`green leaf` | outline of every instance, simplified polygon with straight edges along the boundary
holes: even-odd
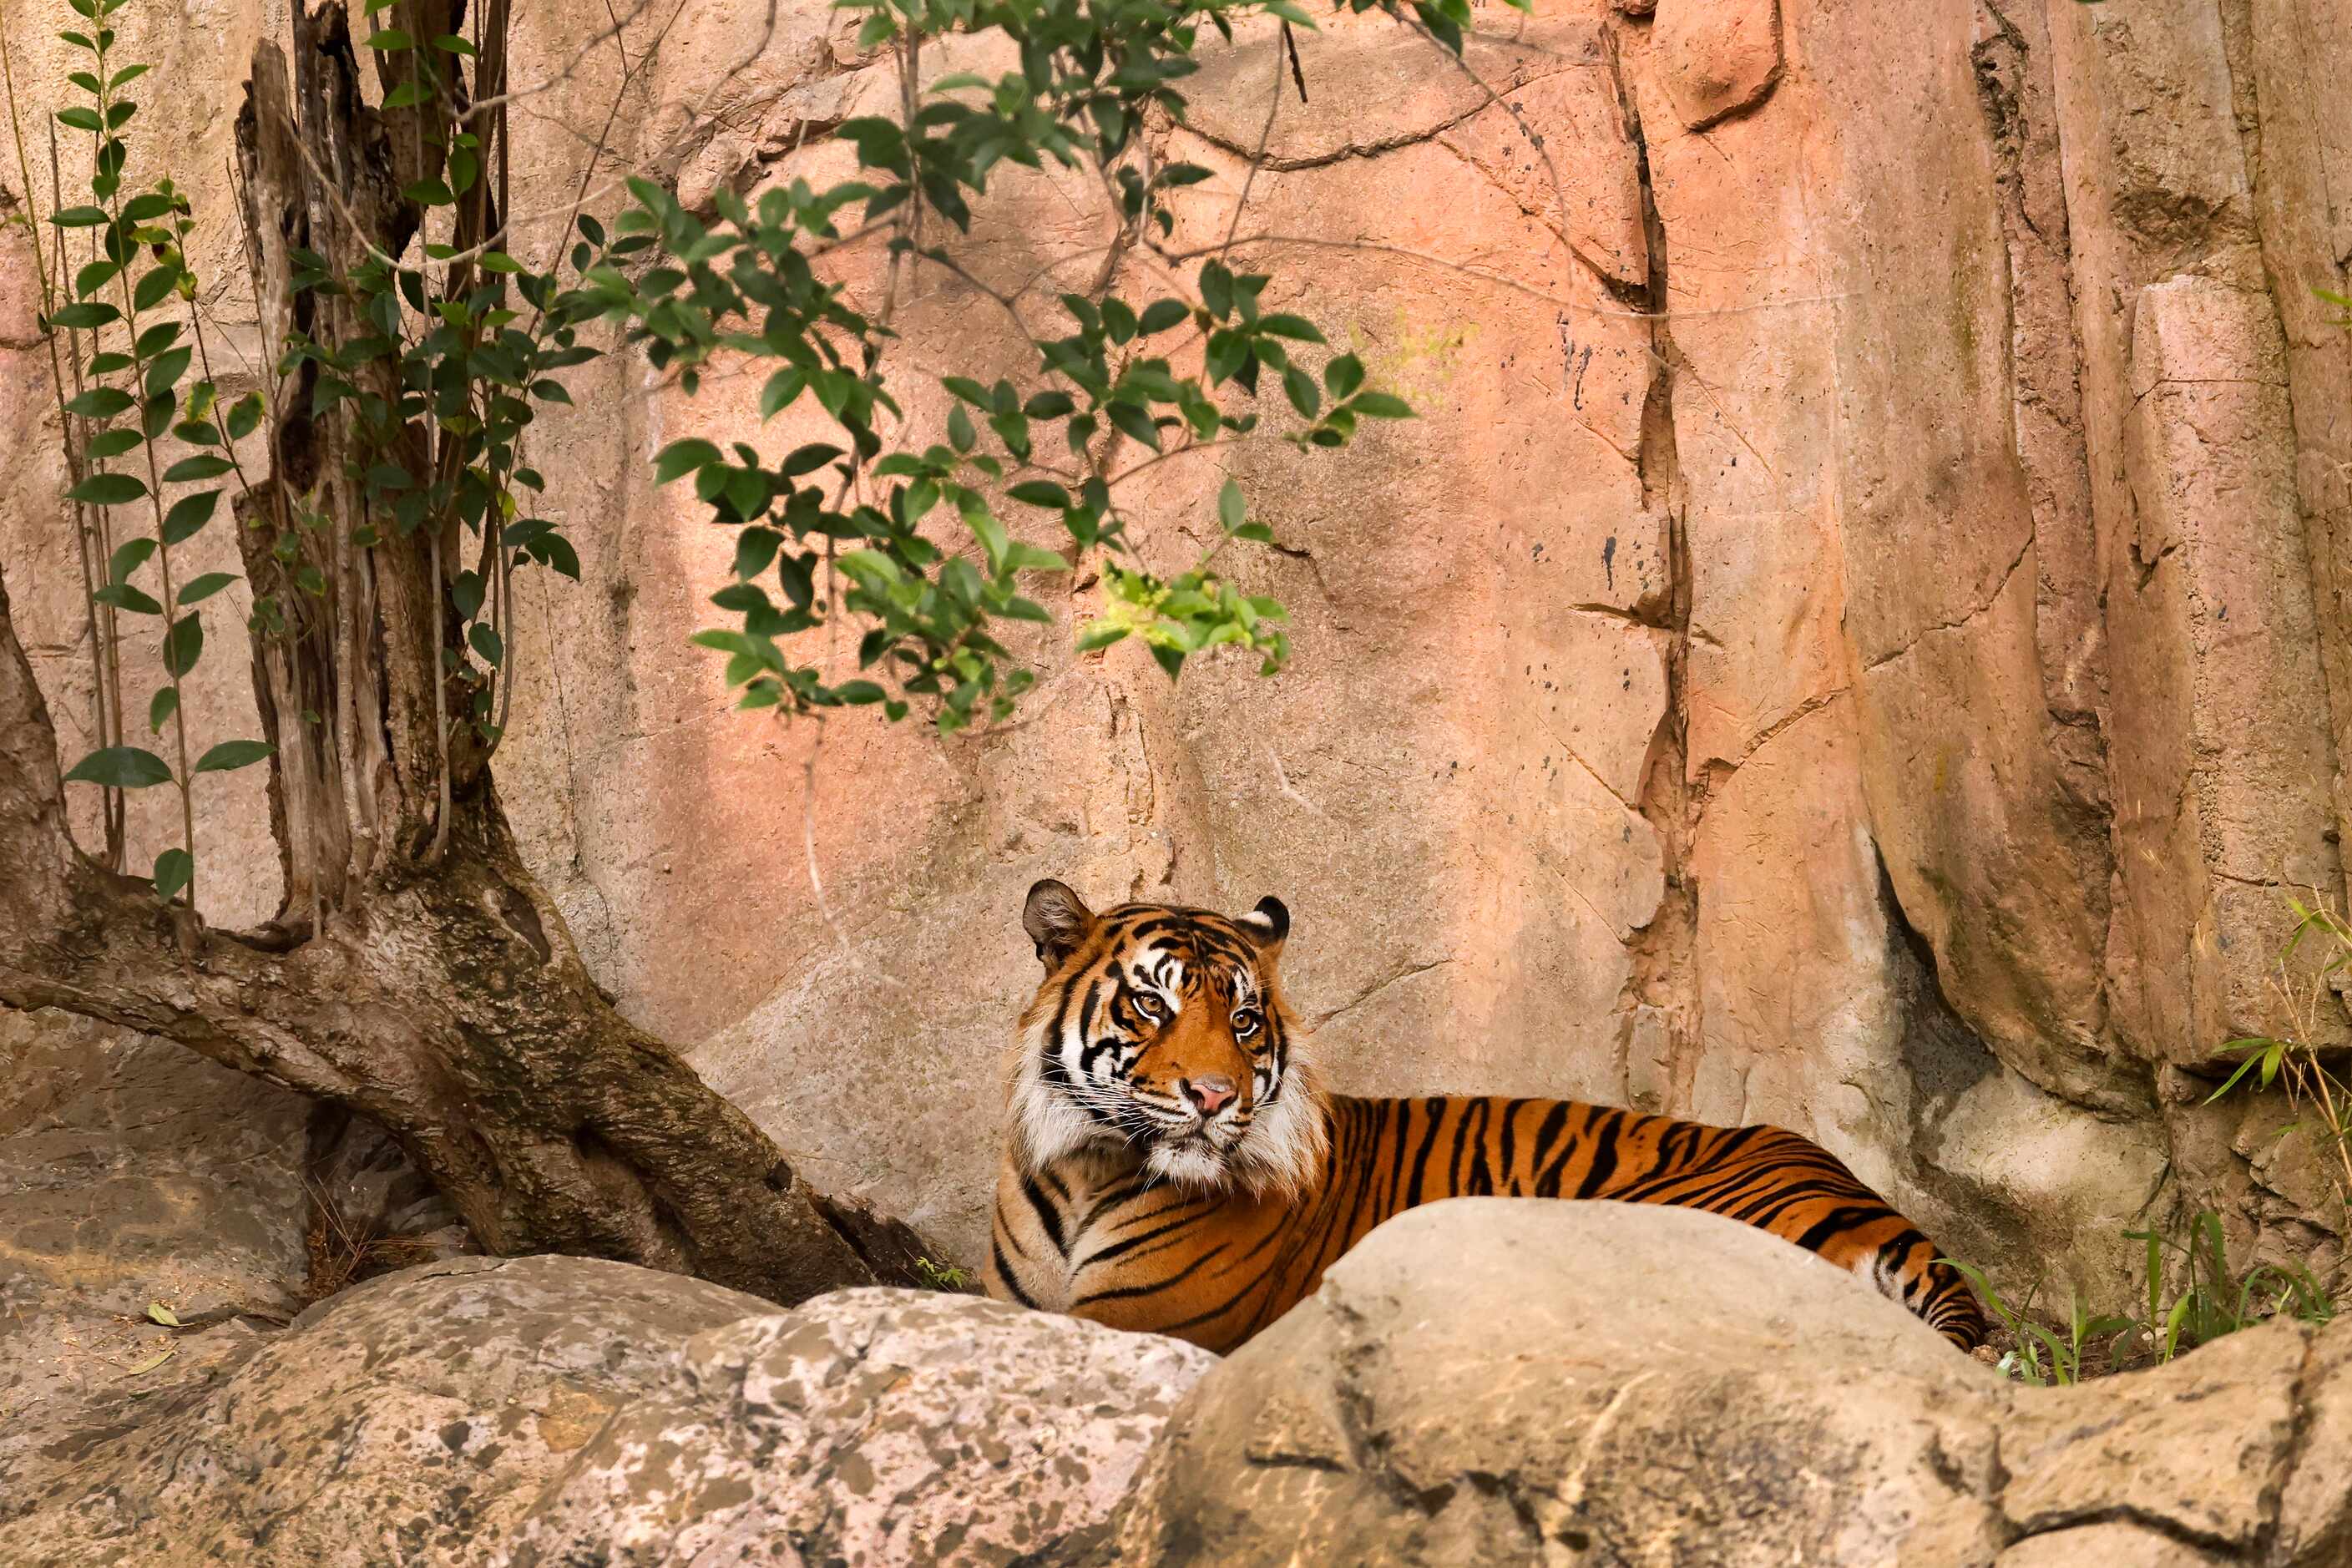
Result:
[[[168,483],[191,482],[212,479],[232,471],[235,466],[229,458],[215,454],[199,454],[181,460],[165,470],[162,478]]]
[[[68,782],[89,782],[110,787],[130,789],[149,787],[171,782],[172,775],[169,767],[159,756],[137,747],[121,746],[94,750],[64,776]]]
[[[169,1308],[159,1302],[151,1301],[146,1309],[147,1316],[155,1322],[167,1327],[182,1327],[182,1320]]]
[[[155,308],[173,293],[177,286],[180,275],[176,267],[167,264],[152,268],[143,275],[134,289],[132,303],[135,310],[143,311]]]
[[[110,260],[98,260],[88,263],[77,269],[74,285],[76,298],[88,299],[110,283],[120,269],[119,265]]]
[[[163,607],[154,598],[134,586],[118,583],[95,590],[91,596],[95,602],[117,607],[133,613],[155,616],[163,615]]]
[[[1359,357],[1351,353],[1335,357],[1325,366],[1324,380],[1326,387],[1334,401],[1343,401],[1355,394],[1361,386],[1365,378],[1364,369]]]
[[[1089,625],[1080,635],[1076,643],[1077,652],[1089,652],[1115,644],[1128,636],[1130,628],[1124,626],[1097,621]]]
[[[495,668],[502,664],[503,647],[501,640],[495,630],[488,623],[478,621],[471,626],[468,632],[468,642],[477,653],[489,665]]]
[[[163,541],[167,544],[176,545],[198,532],[209,522],[215,510],[220,493],[217,489],[189,494],[174,504],[166,514],[162,531]]]
[[[1275,314],[1264,317],[1257,323],[1257,329],[1262,334],[1319,344],[1325,342],[1323,335],[1312,322],[1293,314]]]
[[[1011,487],[1007,493],[1011,499],[1029,505],[1065,510],[1072,505],[1071,498],[1061,484],[1045,480],[1028,480]]]
[[[406,51],[415,47],[414,39],[406,31],[397,28],[385,28],[378,31],[363,41],[363,47],[388,52]]]
[[[1190,317],[1191,311],[1181,301],[1172,299],[1162,299],[1152,303],[1140,315],[1139,329],[1141,335],[1150,336],[1179,325]]]
[[[109,214],[102,208],[93,205],[80,205],[62,209],[52,215],[50,221],[54,226],[67,228],[103,226],[110,222]]]
[[[215,572],[203,574],[190,582],[180,590],[177,602],[182,607],[193,605],[215,594],[238,579],[235,574]]]
[[[114,306],[98,301],[81,301],[63,307],[49,318],[54,325],[69,329],[94,330],[121,321],[121,313]]]
[[[218,743],[207,750],[195,765],[194,773],[200,773],[240,769],[271,755],[275,748],[268,742],[253,740],[236,740]]]
[[[1115,402],[1106,405],[1106,410],[1113,424],[1122,431],[1155,451],[1160,450],[1160,440],[1155,423],[1145,410],[1130,403]]]
[[[66,405],[67,412],[79,416],[95,419],[109,419],[135,406],[135,401],[131,395],[117,388],[101,386],[90,388],[69,400]]]
[[[231,440],[240,440],[257,427],[264,409],[263,399],[258,392],[248,394],[229,409],[225,421],[226,432]]]
[[[1294,365],[1286,370],[1283,376],[1285,391],[1290,402],[1302,416],[1312,419],[1320,407],[1320,396],[1313,379]]]
[[[761,415],[763,421],[772,417],[796,399],[806,385],[805,374],[799,366],[786,365],[774,373],[764,385],[761,398]]]
[[[67,492],[68,499],[100,506],[123,505],[145,497],[148,492],[145,484],[131,475],[110,471],[92,474]]]
[[[1219,497],[1218,509],[1221,525],[1226,533],[1232,533],[1243,527],[1245,521],[1245,498],[1237,482],[1229,477],[1222,486]]]
[[[174,386],[187,368],[193,356],[193,347],[183,346],[169,351],[156,358],[148,367],[144,384],[147,395],[153,397]]]
[[[667,484],[684,475],[721,460],[722,455],[718,447],[708,440],[687,438],[670,444],[658,454],[656,462],[656,484]]]
[[[192,881],[194,868],[193,858],[185,848],[173,848],[159,855],[154,864],[153,883],[158,897],[168,901]],[[152,1370],[173,1352],[167,1349],[163,1355],[157,1357],[132,1371]]]
[[[747,581],[755,578],[767,570],[782,542],[781,533],[763,526],[746,527],[739,535],[734,568],[737,578]]]
[[[204,636],[200,616],[191,614],[182,617],[173,625],[164,640],[165,668],[175,679],[183,678],[198,663],[203,647]]]
[[[109,560],[109,582],[116,584],[123,583],[155,552],[157,546],[155,540],[142,537],[131,540],[116,549]]]
[[[1370,417],[1398,419],[1413,417],[1413,410],[1402,399],[1381,392],[1365,392],[1355,397],[1349,406],[1358,414]]]
[[[950,405],[947,422],[948,439],[958,454],[969,453],[976,442],[976,432],[962,403],[959,402]]]
[[[179,693],[175,687],[167,686],[159,689],[151,700],[149,718],[152,733],[157,733],[177,710],[179,703]]]

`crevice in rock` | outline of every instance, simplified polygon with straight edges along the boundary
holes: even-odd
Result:
[[[1999,602],[2029,554],[2032,552],[2036,542],[2034,531],[2029,526],[2024,541],[1990,593],[1981,601],[1958,617],[1938,622],[1922,628],[1898,647],[1868,661],[1864,669],[1874,669],[1908,655],[1930,636],[1963,628],[1974,622]]]
[[[2286,1441],[2262,1495],[2263,1523],[2257,1541],[2260,1557],[2267,1561],[2273,1556],[2283,1521],[2283,1507],[2285,1495],[2304,1458],[2316,1415],[2313,1396],[2312,1377],[2314,1363],[2317,1359],[2318,1335],[2305,1331],[2303,1352],[2289,1391],[2290,1425]]]
[[[1699,894],[1691,852],[1702,801],[1687,777],[1689,706],[1688,685],[1694,581],[1675,429],[1673,398],[1679,363],[1669,318],[1668,253],[1663,218],[1656,200],[1648,142],[1612,30],[1606,55],[1635,157],[1649,273],[1642,308],[1651,312],[1650,375],[1643,409],[1637,469],[1643,510],[1664,518],[1666,527],[1668,589],[1660,625],[1666,633],[1664,704],[1643,764],[1633,809],[1651,826],[1659,847],[1664,890],[1656,911],[1624,939],[1631,967],[1618,1001],[1617,1058],[1629,1103],[1633,1095],[1629,1058],[1637,1021],[1646,1011],[1664,1026],[1673,1103],[1684,1101],[1701,1046],[1702,1008],[1696,956]]]
[[[1511,113],[1507,97],[1570,69],[1584,68],[1568,64],[1514,83],[1507,93],[1486,89],[1491,94],[1460,113],[1423,129],[1401,133],[1361,143],[1354,142],[1323,153],[1289,156],[1268,153],[1259,157],[1256,148],[1218,134],[1196,123],[1187,123],[1183,129],[1220,150],[1244,159],[1256,158],[1263,172],[1282,173],[1326,167],[1355,158],[1370,158],[1436,140],[1498,104]],[[1470,79],[1485,87],[1474,74]]]
[[[1455,956],[1450,954],[1440,958],[1409,963],[1375,982],[1347,1001],[1318,1016],[1310,1027],[1319,1029],[1333,1019],[1359,1006],[1373,996],[1393,985],[1419,974],[1455,962]]]

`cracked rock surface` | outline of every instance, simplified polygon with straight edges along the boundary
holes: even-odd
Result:
[[[314,1309],[226,1376],[120,1411],[51,1424],[0,1492],[0,1555],[14,1568],[214,1562],[328,1568],[401,1563],[534,1565],[1008,1563],[1089,1536],[1108,1514],[1178,1397],[1215,1359],[1195,1348],[964,1297],[888,1290],[839,1291],[786,1314],[756,1299],[681,1277],[598,1260],[545,1257],[432,1264],[372,1281]]]
[[[2352,1552],[2352,1321],[2315,1333],[2280,1323],[2220,1340],[2165,1367],[2051,1391],[2010,1384],[1849,1275],[1719,1215],[1613,1204],[1463,1199],[1415,1210],[1383,1226],[1331,1270],[1318,1294],[1195,1386],[1138,1478],[1135,1497],[1090,1564],[1504,1563],[1876,1565],[2335,1564]]]

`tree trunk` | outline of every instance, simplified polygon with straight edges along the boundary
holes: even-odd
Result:
[[[276,921],[254,933],[226,933],[81,853],[69,837],[54,731],[0,592],[0,1004],[55,1007],[171,1038],[222,1062],[369,1116],[394,1134],[493,1252],[564,1251],[614,1258],[698,1275],[785,1303],[846,1283],[912,1283],[920,1241],[906,1227],[811,1190],[749,1118],[709,1089],[671,1048],[621,1018],[585,973],[560,916],[521,865],[490,779],[488,742],[466,716],[483,679],[441,655],[463,631],[447,590],[467,533],[447,518],[354,542],[369,516],[342,420],[312,416],[309,385],[290,377],[269,402],[272,471],[244,500],[238,531],[254,592],[282,607],[285,630],[253,636],[255,689],[273,755],[269,795],[288,899]],[[297,331],[330,345],[352,334],[350,300],[292,288],[289,258],[308,248],[346,271],[373,247],[401,255],[421,216],[401,198],[416,116],[446,106],[378,112],[362,102],[345,16],[338,5],[312,14],[297,0],[292,78],[275,45],[257,48],[239,137],[258,304],[268,342]],[[497,228],[490,180],[458,218],[461,246]],[[422,426],[409,426],[414,472],[438,459]],[[485,49],[486,82],[503,81],[499,47]],[[279,531],[299,546],[288,561],[269,550]],[[297,506],[327,526],[286,528]],[[485,15],[502,32],[503,4]]]

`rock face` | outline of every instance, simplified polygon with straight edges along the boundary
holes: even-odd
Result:
[[[1631,1205],[1471,1199],[1430,1205],[1388,1223],[1328,1273],[1320,1293],[1197,1384],[1150,1459],[1097,1564],[1576,1563],[1757,1564],[2332,1563],[2350,1547],[2342,1405],[2352,1394],[2352,1323],[2312,1336],[2284,1324],[2242,1332],[2158,1370],[2062,1391],[2023,1390],[1958,1355],[1897,1306],[1816,1258],[1717,1215]]]
[[[93,1426],[55,1422],[0,1489],[0,1533],[12,1566],[228,1561],[264,1565],[372,1565],[392,1562],[542,1564],[998,1563],[1080,1542],[1108,1516],[1177,1398],[1215,1359],[1191,1347],[966,1298],[879,1290],[835,1293],[793,1313],[703,1282],[593,1259],[454,1260],[374,1280],[313,1310],[232,1374]]]
[[[754,377],[686,399],[614,362],[572,383],[581,415],[534,434],[586,580],[520,582],[516,710],[500,762],[503,797],[593,969],[639,1022],[679,1042],[828,1189],[859,1193],[975,1257],[984,1235],[1002,1048],[1034,973],[1015,917],[1029,881],[1242,908],[1277,891],[1298,918],[1287,961],[1332,1082],[1360,1092],[1567,1093],[1723,1121],[1777,1121],[1817,1138],[1965,1257],[2119,1300],[2132,1224],[2217,1205],[2238,1253],[2292,1253],[2340,1270],[2342,1207],[2270,1100],[2201,1104],[2227,1039],[2278,1026],[2262,986],[2294,884],[2341,897],[2352,640],[2344,598],[2352,520],[2352,353],[2314,289],[2346,289],[2352,221],[2326,171],[2352,165],[2352,13],[2332,0],[2035,6],[1899,0],[1869,15],[1818,0],[1538,0],[1532,17],[1485,12],[1464,72],[1381,17],[1333,16],[1303,43],[1304,103],[1264,28],[1204,47],[1189,128],[1159,131],[1161,155],[1202,164],[1174,243],[1223,238],[1246,184],[1238,264],[1279,269],[1287,295],[1423,412],[1337,462],[1263,442],[1154,469],[1139,503],[1146,560],[1179,562],[1230,472],[1286,546],[1232,560],[1243,585],[1293,607],[1297,658],[1278,681],[1213,662],[1174,689],[1133,648],[1074,658],[1062,630],[1042,636],[1029,724],[951,743],[857,721],[786,731],[728,712],[718,660],[688,644],[732,553],[689,498],[649,484],[651,453],[688,433],[795,444],[814,432],[757,420]],[[820,0],[649,13],[610,49],[601,5],[533,5],[516,26],[518,213],[562,211],[614,94],[625,91],[614,162],[709,193],[849,172],[835,124],[897,102],[890,72]],[[20,235],[0,234],[0,555],[69,749],[89,707],[77,576],[57,517],[61,472]],[[256,353],[223,167],[232,121],[220,93],[155,91],[135,128],[144,173],[169,149],[199,218],[188,247],[239,356]],[[992,286],[1085,287],[1107,221],[1090,181],[1017,173],[977,216],[966,262]],[[945,418],[929,373],[1029,375],[1034,362],[983,295],[923,269],[896,318],[916,439]],[[203,11],[125,10],[122,48],[170,82],[233,83],[274,7],[228,0]],[[257,773],[205,785],[209,912],[256,920],[277,901]],[[212,658],[189,693],[202,743],[252,728],[240,661]],[[36,108],[69,69],[40,5],[10,7],[18,84]],[[134,801],[133,859],[154,853],[168,803]],[[997,68],[962,44],[925,52],[939,70]],[[854,295],[879,300],[879,265],[847,259]],[[1092,593],[1065,583],[1040,599],[1083,616]],[[234,568],[218,530],[190,570]],[[1271,102],[1267,167],[1244,179]]]
[[[751,1564],[1151,1568],[1290,1563],[1945,1565],[2194,1564],[2325,1568],[2352,1553],[2352,1321],[2314,1335],[2283,1324],[2231,1336],[2164,1368],[2053,1392],[2009,1384],[1851,1276],[1730,1219],[1651,1206],[1472,1198],[1408,1212],[1332,1268],[1320,1293],[1226,1362],[1182,1343],[960,1296],[870,1289],[829,1294],[788,1313],[698,1280],[578,1258],[457,1259],[375,1279],[312,1310],[236,1366],[142,1401],[35,1416],[26,1444],[0,1454],[0,1542],[11,1568],[224,1561],[286,1568],[488,1564],[497,1568],[746,1568]]]

